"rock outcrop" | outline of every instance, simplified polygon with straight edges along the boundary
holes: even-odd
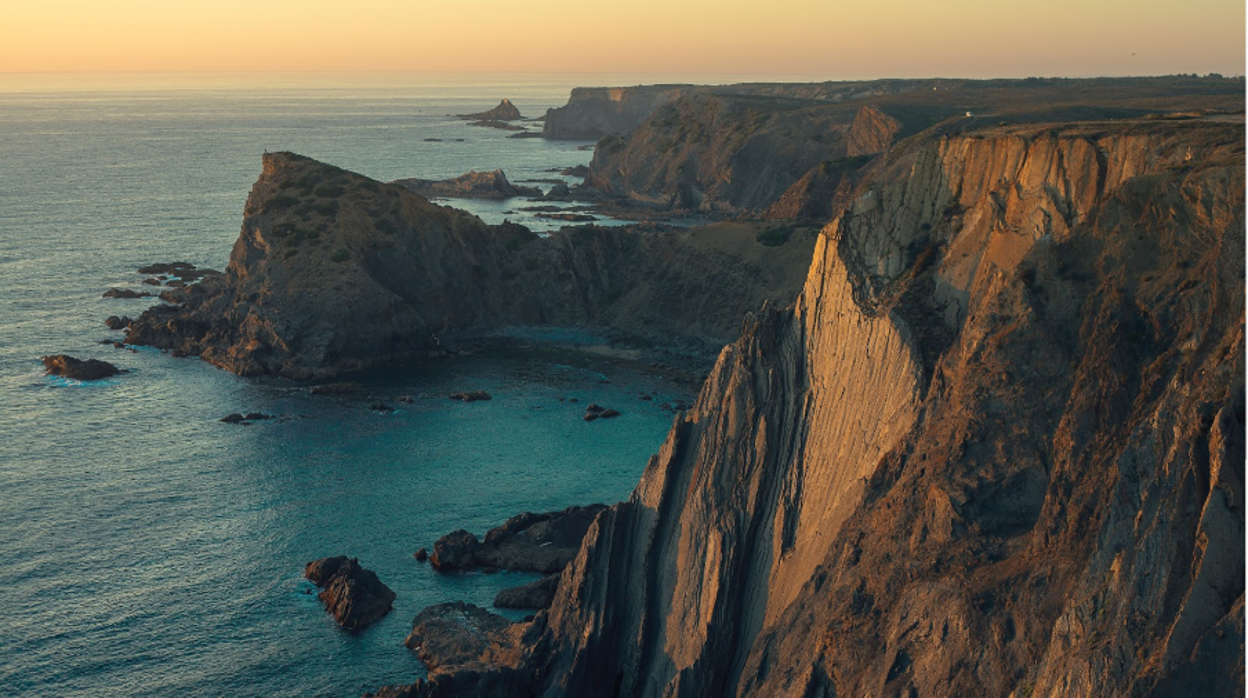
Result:
[[[399,186],[383,184],[288,152],[265,155],[264,171],[253,188],[226,274],[161,293],[169,304],[153,307],[128,325],[127,341],[199,357],[241,375],[277,374],[297,379],[328,379],[353,370],[422,360],[447,353],[461,337],[477,338],[515,326],[548,325],[607,329],[637,337],[661,337],[665,346],[677,340],[715,348],[736,336],[744,311],[796,295],[814,243],[814,234],[796,234],[780,248],[758,244],[753,224],[744,223],[665,233],[590,227],[568,229],[543,238],[518,225],[489,226],[470,214],[435,204]]]
[[[425,197],[438,197],[480,199],[504,199],[518,197],[539,197],[543,194],[539,188],[512,185],[500,169],[489,172],[472,172],[447,180],[432,180],[413,178],[396,180],[394,183]]]
[[[574,556],[591,523],[606,506],[600,505],[576,506],[560,511],[536,514],[527,512],[513,517],[500,526],[488,531],[482,541],[468,531],[460,530],[446,535],[434,543],[430,561],[438,569],[444,571],[463,571],[481,568],[536,572],[549,575],[561,571]]]
[[[467,120],[508,121],[520,120],[524,118],[516,106],[504,97],[497,106],[491,109],[481,112],[469,114],[459,114],[459,118]]]
[[[96,359],[89,359],[83,360],[64,354],[45,356],[41,359],[47,374],[83,381],[94,381],[118,375],[123,372],[111,363]]]
[[[341,556],[324,558],[308,563],[305,569],[305,577],[322,590],[318,596],[330,614],[341,627],[352,632],[359,632],[383,617],[391,610],[396,594],[381,582],[375,573],[360,566],[357,559]]]
[[[1244,131],[1241,123],[1196,120],[1001,126],[964,133],[928,133],[895,147],[865,174],[848,208],[823,229],[803,292],[792,309],[768,309],[751,317],[740,340],[725,349],[691,411],[680,417],[628,502],[608,508],[592,524],[548,611],[510,630],[525,634],[522,662],[390,690],[424,696],[467,695],[500,680],[515,695],[569,696],[1098,695],[1196,695],[1211,689],[1242,693],[1244,561]]]
[[[534,610],[548,608],[553,602],[561,578],[561,574],[551,574],[532,583],[500,590],[495,597],[493,604],[497,608],[528,609]]]

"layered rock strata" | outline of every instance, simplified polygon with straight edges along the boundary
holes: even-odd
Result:
[[[482,669],[384,690],[385,695],[699,696],[1204,695],[1213,690],[1242,695],[1244,639],[1244,132],[1241,124],[1196,120],[1003,127],[910,140],[870,167],[846,211],[824,229],[797,304],[754,314],[740,340],[725,349],[691,411],[681,415],[629,501],[605,510],[590,528],[549,612],[509,630],[523,640],[497,673]]]

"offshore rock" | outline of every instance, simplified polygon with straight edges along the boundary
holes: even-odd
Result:
[[[375,573],[360,566],[357,559],[337,556],[324,558],[311,562],[305,567],[305,577],[314,584],[322,589],[318,597],[341,627],[352,632],[359,632],[386,615],[390,611],[396,594],[381,582]]]
[[[483,542],[468,531],[461,530],[448,534],[435,542],[430,560],[435,567],[443,571],[463,571],[482,567],[487,568],[537,572],[550,575],[563,569],[576,553],[589,526],[605,506],[598,504],[583,507],[575,506],[562,511],[537,514],[527,512],[510,518],[502,525],[488,531]]]
[[[524,118],[516,106],[507,99],[503,98],[497,106],[489,110],[481,112],[469,114],[462,114],[458,115],[460,119],[471,120],[513,121]]]
[[[105,361],[94,359],[81,360],[71,356],[61,354],[42,357],[42,362],[48,375],[54,375],[81,381],[93,381],[117,375],[123,372],[115,366]]]

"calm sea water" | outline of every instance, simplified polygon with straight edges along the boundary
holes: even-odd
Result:
[[[241,224],[241,211],[265,150],[291,150],[377,178],[442,177],[501,166],[514,181],[552,177],[549,171],[587,162],[592,154],[572,143],[509,139],[504,131],[470,127],[449,114],[487,109],[506,96],[532,117],[564,102],[575,79],[522,78],[340,80],[329,86],[278,81],[104,84],[32,78],[0,85],[0,397],[0,623],[0,693],[7,695],[347,695],[424,675],[422,666],[402,644],[414,615],[426,605],[460,598],[487,606],[498,589],[531,579],[521,574],[440,575],[411,559],[414,550],[459,527],[482,533],[514,513],[625,498],[671,422],[660,401],[685,396],[682,389],[616,366],[522,357],[466,360],[370,378],[367,394],[391,400],[397,413],[372,413],[368,397],[315,397],[290,382],[243,380],[200,362],[144,351],[132,354],[97,343],[115,335],[102,326],[104,316],[141,313],[147,302],[100,299],[109,286],[136,286],[140,264],[177,259],[222,269]],[[360,636],[340,632],[300,577],[305,562],[333,553],[357,556],[399,594],[392,614]],[[39,356],[60,353],[107,359],[130,372],[118,378],[87,385],[43,376]],[[247,427],[224,425],[217,418],[236,411],[263,411],[284,418]],[[588,400],[623,410],[620,419],[587,423],[578,418]],[[467,205],[491,222],[523,219],[504,205]],[[495,400],[460,405],[444,395],[460,389],[488,389]],[[400,394],[417,398],[411,406],[392,402]]]

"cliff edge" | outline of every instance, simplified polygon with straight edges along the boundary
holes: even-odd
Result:
[[[512,633],[527,639],[505,673],[440,676],[378,695],[464,696],[489,685],[489,695],[646,696],[1242,695],[1244,672],[1244,131],[1241,123],[1196,120],[1011,125],[910,139],[869,167],[848,206],[822,232],[797,306],[753,315],[742,338],[725,349],[692,410],[678,419],[629,500],[601,513],[564,576],[552,608]]]

